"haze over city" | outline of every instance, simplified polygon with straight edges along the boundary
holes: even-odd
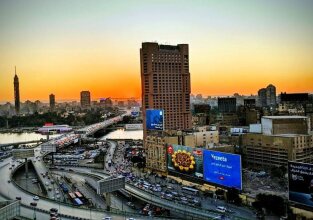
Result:
[[[130,1],[114,0],[1,0],[0,6],[0,219],[67,220],[77,219],[96,220],[149,220],[153,219],[200,220],[216,219],[225,220],[279,220],[313,220],[313,0],[307,0],[241,0],[235,1],[215,0],[134,0]]]
[[[54,93],[58,100],[74,99],[78,101],[80,91],[89,90],[93,99],[104,97],[140,97],[140,70],[139,49],[142,42],[155,41],[161,44],[189,43],[191,83],[191,90],[193,94],[201,93],[207,95],[231,95],[236,92],[240,94],[256,94],[259,89],[271,83],[276,86],[278,92],[312,92],[313,78],[312,58],[313,54],[313,26],[312,1],[279,1],[238,1],[234,2],[220,1],[213,2],[200,1],[69,1],[0,1],[0,25],[1,29],[0,52],[0,102],[12,101],[14,100],[13,87],[14,66],[16,66],[20,82],[20,93],[21,101],[30,100],[47,100],[50,93]]]

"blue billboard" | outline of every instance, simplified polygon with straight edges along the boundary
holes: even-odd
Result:
[[[203,150],[203,166],[204,180],[208,182],[231,188],[233,187],[240,190],[242,189],[242,185],[241,156],[239,155],[207,150]]]
[[[163,130],[164,128],[164,111],[159,109],[147,109],[146,112],[146,128],[149,130]]]

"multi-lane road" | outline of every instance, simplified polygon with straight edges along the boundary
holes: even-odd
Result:
[[[188,216],[196,218],[211,218],[215,219],[220,217],[220,214],[187,206],[176,203],[172,201],[165,200],[157,196],[137,188],[130,184],[126,184],[126,191],[132,195],[142,200],[176,212]],[[51,199],[55,198],[55,189],[58,189],[58,185],[52,184],[50,180],[49,186],[53,188],[53,190],[48,192],[48,198],[40,198],[37,208],[48,210],[53,207],[59,209],[59,213],[76,217],[88,219],[100,219],[106,216],[114,217],[114,219],[124,219],[125,217],[118,215],[109,214],[103,211],[92,210],[88,210],[64,204],[60,202],[63,198],[58,201]],[[0,194],[9,199],[15,199],[17,196],[22,197],[21,203],[29,206],[32,201],[33,203],[33,196],[32,194],[21,189],[14,184],[8,182],[11,172],[10,168],[9,170],[11,158],[6,159],[0,163],[0,176],[5,176],[8,178],[0,178]],[[49,171],[41,158],[40,161],[34,157],[32,160],[36,171],[43,183],[48,182],[41,174]],[[116,147],[116,142],[109,141],[110,147],[105,158],[105,167],[109,170],[108,162],[112,160]],[[67,175],[77,178],[82,178],[90,174],[90,169],[82,168],[75,168],[76,174],[72,172],[68,172]],[[29,210],[33,211],[31,207],[24,207],[22,215],[29,216]],[[99,178],[105,178],[109,175],[100,172],[92,173]],[[40,156],[40,147],[38,147],[35,156]],[[121,208],[119,202],[117,201],[117,208]],[[145,217],[135,218],[138,219],[145,219]],[[87,131],[91,131],[88,128]]]
[[[114,219],[124,219],[123,216],[108,214],[101,211],[89,210],[83,209],[76,207],[62,204],[52,200],[43,198],[39,198],[41,199],[37,202],[37,207],[44,210],[48,210],[51,208],[55,208],[59,209],[59,213],[75,217],[78,217],[86,219],[101,219],[106,216],[114,217]],[[24,191],[17,187],[11,182],[11,183],[8,182],[10,175],[12,171],[9,169],[11,157],[1,162],[0,169],[0,176],[8,178],[0,178],[0,194],[6,198],[14,200],[17,196],[22,198],[21,203],[25,205],[29,206],[32,201],[33,203],[33,195]],[[26,210],[33,210],[30,206],[29,209],[25,209],[25,212],[20,214],[23,216],[32,217],[33,215],[29,216],[29,213],[27,214]]]

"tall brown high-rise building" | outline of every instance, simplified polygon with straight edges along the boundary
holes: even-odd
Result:
[[[81,91],[80,96],[81,107],[83,108],[90,107],[91,103],[90,92],[88,91]]]
[[[16,73],[16,66],[15,69],[14,84],[14,92],[15,104],[15,108],[16,114],[19,114],[20,110],[20,100],[19,85],[19,79]]]
[[[142,105],[144,136],[144,144],[146,155],[146,167],[151,170],[158,171],[163,173],[167,173],[166,158],[166,144],[178,143],[178,137],[171,137],[167,135],[175,130],[183,130],[192,129],[190,103],[190,89],[189,53],[187,44],[178,44],[177,46],[165,45],[160,45],[157,43],[143,43],[140,50],[141,70]],[[165,132],[159,131],[148,131],[146,127],[146,109],[164,109],[164,128]]]
[[[144,126],[144,130],[146,134],[146,109],[163,109],[165,122],[164,129],[167,130],[183,130],[192,128],[190,105],[190,83],[189,60],[189,53],[188,44],[178,44],[177,46],[167,45],[160,45],[157,43],[148,43],[142,43],[142,47],[140,50],[141,72],[142,103]]]
[[[55,95],[54,94],[50,94],[49,96],[50,108],[51,111],[54,111],[55,107]]]

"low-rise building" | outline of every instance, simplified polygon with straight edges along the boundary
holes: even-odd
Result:
[[[178,144],[178,137],[176,136],[162,136],[148,135],[145,140],[146,161],[146,166],[147,168],[155,171],[159,171],[165,173],[167,172],[167,162],[166,145],[169,144]]]
[[[293,161],[309,163],[313,163],[313,135],[309,133],[309,123],[310,121],[308,117],[296,116],[267,116],[262,118],[262,133],[250,133],[242,135],[243,165],[250,167],[256,167],[287,166],[287,161]]]
[[[219,143],[219,132],[216,130],[213,131],[209,130],[209,127],[205,126],[201,127],[198,127],[196,132],[193,133],[193,134],[195,138],[195,145],[197,146],[208,147],[208,145],[217,144]]]

